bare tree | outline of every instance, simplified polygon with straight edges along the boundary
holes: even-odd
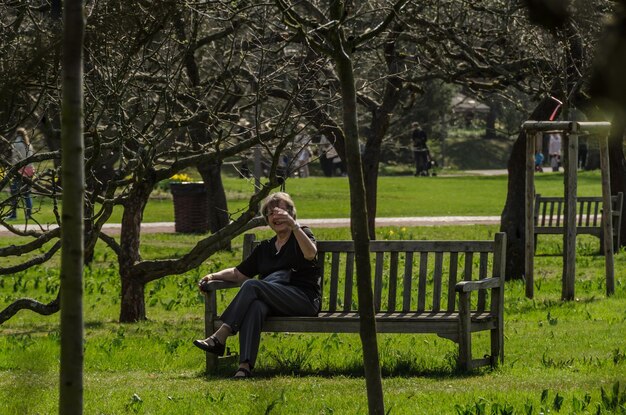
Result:
[[[253,221],[260,199],[279,183],[276,172],[281,153],[294,146],[298,116],[294,102],[299,95],[297,91],[287,99],[276,100],[265,92],[285,83],[283,74],[285,57],[277,39],[265,35],[266,26],[258,24],[257,9],[242,6],[243,10],[205,5],[204,9],[185,7],[174,1],[165,1],[157,8],[132,7],[121,1],[116,8],[98,3],[88,10],[90,30],[85,42],[86,94],[85,102],[86,178],[90,184],[85,199],[87,227],[85,237],[86,251],[92,250],[99,237],[117,254],[122,285],[120,321],[137,321],[145,318],[144,286],[149,282],[167,275],[182,273],[198,266],[232,238],[260,222]],[[260,146],[269,163],[268,182],[252,191],[248,209],[230,214],[228,223],[204,237],[183,258],[143,261],[140,252],[141,224],[145,207],[156,184],[187,168],[220,165],[223,160],[248,150],[253,146]],[[24,255],[27,259],[18,265],[0,268],[2,274],[12,273],[46,261],[59,249],[55,243],[42,255],[27,255],[60,235],[43,226],[37,231],[23,231],[4,222],[15,234],[36,237],[36,241],[1,250],[0,255]],[[59,197],[58,169],[51,168],[34,179],[33,184],[40,197],[47,197],[55,204]],[[20,298],[0,313],[0,321],[4,321],[23,308],[53,312],[59,305],[55,302],[48,305]],[[101,232],[115,205],[123,208],[120,243]],[[29,161],[58,160],[60,152],[37,153]],[[181,21],[194,21],[192,37],[181,31]],[[237,121],[244,116],[252,121],[243,134]],[[6,165],[10,172],[1,185],[21,167]],[[62,217],[57,215],[57,225],[63,226]],[[49,96],[54,94],[55,88],[49,84]],[[233,23],[239,19],[247,24]]]

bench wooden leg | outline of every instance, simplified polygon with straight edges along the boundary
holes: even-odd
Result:
[[[472,366],[471,339],[471,327],[470,304],[470,294],[464,292],[459,294],[459,352],[458,363],[459,369],[466,371],[471,370]]]
[[[208,337],[214,333],[214,323],[217,317],[217,311],[216,294],[214,290],[204,294],[205,300],[205,314],[204,318],[205,322],[205,338]],[[206,374],[212,374],[216,373],[218,365],[218,356],[212,353],[206,352]]]
[[[496,328],[490,331],[491,339],[491,366],[494,367],[504,362],[504,341],[503,300],[503,292],[504,288],[500,287],[492,290],[492,310],[498,317]]]

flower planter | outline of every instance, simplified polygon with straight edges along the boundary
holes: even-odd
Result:
[[[209,228],[207,192],[202,182],[175,182],[170,184],[170,190],[172,194],[174,203],[175,231],[179,233],[207,233]]]

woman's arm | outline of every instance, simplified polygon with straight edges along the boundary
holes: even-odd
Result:
[[[317,248],[315,242],[311,240],[305,232],[301,228],[296,222],[292,227],[292,231],[295,236],[299,246],[303,253],[304,257],[308,260],[312,260],[316,257],[317,253]]]
[[[207,275],[202,278],[198,283],[199,287],[205,282],[213,280],[230,281],[228,282],[242,283],[250,278],[242,274],[237,268],[229,268],[213,273]]]

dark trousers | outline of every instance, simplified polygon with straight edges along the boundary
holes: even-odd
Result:
[[[26,218],[30,218],[32,211],[32,199],[30,193],[30,186],[24,183],[21,177],[12,180],[10,187],[11,194],[14,198],[11,203],[11,211],[9,215],[10,218],[16,218],[17,216],[18,201],[19,197],[23,198],[25,210]]]
[[[268,282],[255,279],[251,279],[244,282],[239,291],[221,316],[222,321],[229,326],[234,333],[239,332],[240,356],[240,363],[248,362],[251,368],[254,367],[258,352],[261,333],[265,319],[269,315],[296,316],[313,316],[317,315],[319,304],[316,300],[312,302],[304,292],[296,287],[275,282]]]

